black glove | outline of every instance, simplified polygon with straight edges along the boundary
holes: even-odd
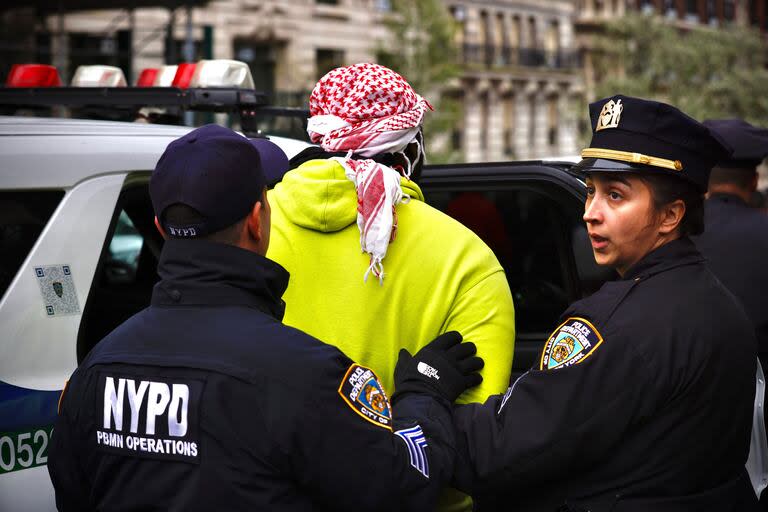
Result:
[[[484,365],[483,359],[476,356],[476,346],[471,342],[462,343],[462,335],[455,331],[450,331],[439,336],[422,348],[413,356],[405,349],[400,350],[394,374],[395,392],[392,398],[393,403],[397,400],[398,396],[410,392],[419,392],[441,397],[453,403],[467,388],[479,385],[482,381],[479,371]]]

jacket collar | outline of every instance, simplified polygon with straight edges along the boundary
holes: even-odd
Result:
[[[195,240],[172,240],[166,240],[157,270],[162,280],[154,286],[152,298],[152,306],[215,305],[239,305],[256,308],[278,320],[283,319],[285,304],[281,298],[288,285],[289,274],[283,267],[261,255],[231,245]]]
[[[742,198],[737,195],[728,193],[720,192],[710,194],[708,200],[713,201],[724,203],[728,203],[741,205],[746,207],[748,205]]]
[[[652,251],[646,255],[632,267],[628,271],[623,278],[623,280],[640,280],[670,269],[685,265],[696,264],[704,261],[704,258],[692,242],[687,236],[679,239],[669,242]]]

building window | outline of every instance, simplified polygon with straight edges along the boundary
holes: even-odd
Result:
[[[451,135],[451,146],[454,151],[462,151],[463,145],[462,143],[463,139],[463,133],[461,129],[457,127],[452,130]]]
[[[481,108],[481,124],[480,143],[480,147],[483,152],[483,158],[487,159],[486,151],[488,150],[489,129],[490,117],[490,101],[489,94],[486,92],[480,96]]]
[[[711,26],[718,26],[718,16],[717,9],[716,0],[707,0],[706,5],[706,18],[708,22]]]
[[[529,97],[528,104],[528,140],[529,154],[528,158],[530,158],[536,146],[536,97],[532,95]]]
[[[496,65],[509,65],[510,61],[508,47],[509,49],[509,34],[506,29],[506,25],[503,13],[498,13],[495,19],[495,28],[494,37],[497,48],[496,53]]]
[[[548,122],[548,144],[555,147],[558,143],[558,129],[559,125],[558,112],[558,100],[557,96],[553,95],[548,98],[547,112]]]
[[[484,57],[484,63],[490,67],[493,61],[494,54],[493,31],[491,24],[491,19],[489,15],[486,11],[480,11],[480,24],[481,34],[480,34],[482,50]]]
[[[462,5],[455,5],[450,8],[452,14],[455,20],[462,23],[466,20],[466,8]]]
[[[455,39],[457,44],[466,54],[467,50],[464,46],[467,42],[466,31],[467,27],[465,22],[466,14],[464,7],[460,5],[455,6],[451,6],[450,11],[451,15],[459,26],[455,33]]]
[[[316,49],[316,64],[317,78],[319,79],[331,70],[344,65],[344,51],[336,49]]]
[[[552,20],[548,25],[545,40],[546,62],[549,67],[557,67],[559,54],[559,22],[556,20]]]
[[[375,3],[376,9],[381,12],[391,12],[392,10],[392,0],[376,0]]]
[[[700,21],[698,9],[698,0],[686,0],[686,5],[685,18],[687,22],[693,23],[697,23]]]
[[[655,4],[654,0],[640,0],[640,10],[643,14],[650,15],[655,13]]]
[[[528,48],[536,48],[538,45],[538,39],[536,27],[536,21],[534,17],[530,17],[528,21]]]
[[[512,19],[510,30],[510,35],[509,37],[510,43],[513,47],[518,48],[523,46],[521,26],[521,20],[519,16],[515,15]]]
[[[514,96],[510,95],[503,99],[503,137],[504,155],[508,157],[514,157],[514,118],[515,114],[514,105]]]
[[[760,1],[753,0],[750,4],[750,11],[749,15],[750,21],[750,25],[755,26],[760,26]]]
[[[664,0],[663,5],[663,10],[665,17],[673,19],[677,17],[677,13],[676,2],[675,0]]]
[[[331,5],[339,5],[339,0],[316,0],[316,3],[320,4]]]
[[[595,13],[599,15],[604,14],[605,3],[604,0],[594,0],[595,12]]]
[[[236,59],[247,63],[250,69],[254,82],[255,89],[271,95],[275,94],[275,75],[277,60],[277,47],[272,44],[260,42],[245,38],[236,38],[233,43],[234,54]]]
[[[763,0],[763,24],[762,29],[764,33],[768,28],[768,0]]]
[[[724,13],[724,21],[732,22],[735,18],[735,4],[733,0],[724,0],[724,7],[723,5]]]

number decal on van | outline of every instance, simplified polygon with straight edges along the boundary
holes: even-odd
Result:
[[[48,426],[27,431],[0,434],[0,474],[41,466],[47,464],[47,454],[49,442],[53,427]]]
[[[46,465],[51,433],[57,416],[57,404],[61,391],[51,390],[38,390],[21,387],[0,381],[0,476],[6,473]]]

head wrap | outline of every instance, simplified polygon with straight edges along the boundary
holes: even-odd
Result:
[[[416,140],[426,109],[434,110],[429,102],[417,94],[401,75],[381,65],[369,63],[362,63],[332,70],[320,79],[309,97],[310,115],[307,129],[311,140],[331,152],[348,151],[346,158],[334,157],[344,168],[347,176],[355,185],[358,197],[358,211],[357,222],[361,235],[361,249],[370,255],[370,265],[364,276],[365,281],[371,272],[382,282],[384,275],[382,262],[390,242],[394,240],[397,227],[395,205],[409,200],[400,187],[400,174],[410,177],[413,162],[407,159],[407,169],[394,169],[370,159],[351,159],[353,154],[370,157],[384,153],[402,152],[408,144]],[[424,151],[417,139],[419,153]]]

